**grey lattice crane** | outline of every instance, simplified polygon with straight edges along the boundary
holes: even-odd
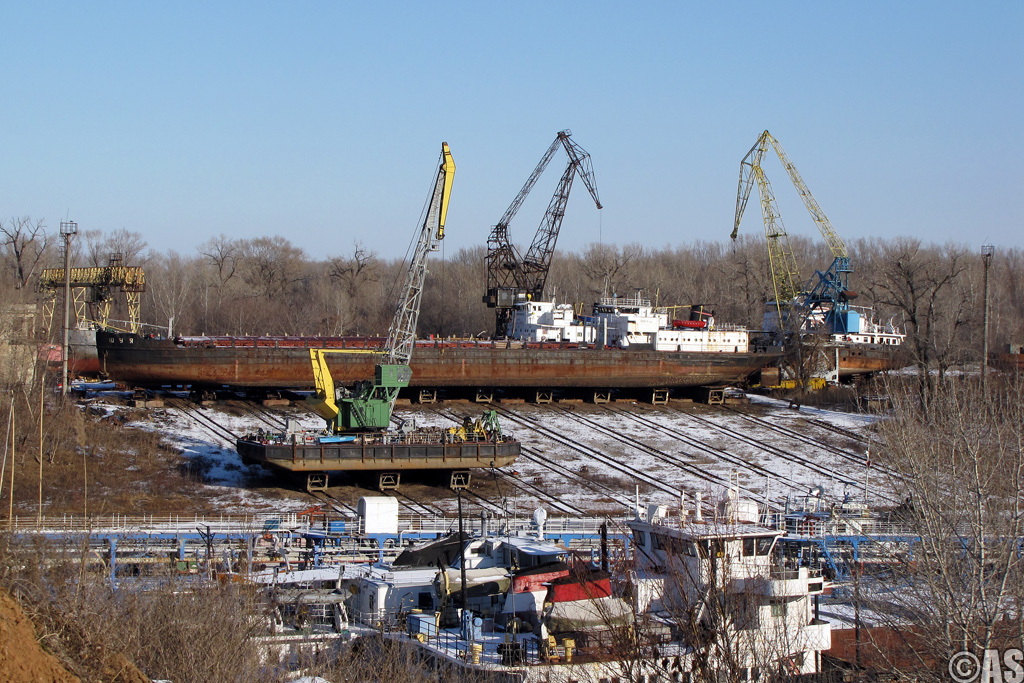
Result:
[[[496,308],[496,337],[506,337],[514,303],[528,298],[537,299],[542,298],[559,231],[574,178],[579,174],[598,208],[602,208],[595,182],[589,154],[570,139],[571,130],[559,132],[518,194],[499,221],[492,229],[488,239],[487,268],[487,289],[483,301],[491,308]],[[559,147],[564,148],[569,160],[532,242],[524,257],[509,240],[509,225]]]

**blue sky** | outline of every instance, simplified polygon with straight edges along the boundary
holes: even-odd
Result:
[[[403,256],[431,184],[442,139],[450,143],[457,165],[445,251],[482,243],[558,131],[566,127],[591,155],[604,210],[598,213],[580,182],[570,199],[558,246],[575,250],[595,241],[663,247],[700,239],[727,240],[732,226],[739,161],[764,128],[779,138],[838,232],[845,238],[908,235],[931,241],[1023,246],[1024,3],[903,2],[817,3],[615,3],[593,2],[542,3],[231,3],[6,3],[1,10],[0,215],[43,217],[52,229],[68,216],[84,230],[125,228],[143,234],[152,250],[192,254],[208,237],[284,235],[314,258],[350,253],[356,239],[386,258]],[[528,245],[565,162],[560,152],[511,226],[515,241]],[[818,236],[779,164],[767,166],[789,234]],[[740,231],[756,235],[763,229],[754,206]]]

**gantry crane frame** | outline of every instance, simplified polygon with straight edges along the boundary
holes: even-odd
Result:
[[[603,208],[598,195],[590,155],[571,139],[572,132],[567,129],[559,132],[522,188],[496,225],[492,229],[488,238],[487,267],[487,289],[483,299],[487,306],[496,309],[496,337],[506,337],[515,302],[525,298],[538,299],[543,296],[552,258],[574,178],[580,176],[599,210]],[[529,249],[523,257],[509,239],[509,225],[560,146],[564,149],[568,157],[568,163],[558,183]]]
[[[112,253],[106,267],[82,267],[70,269],[70,282],[76,325],[81,326],[93,323],[104,329],[109,326],[112,297],[111,289],[120,289],[125,295],[128,312],[129,331],[138,334],[141,329],[141,294],[147,289],[143,267],[123,265],[123,253]],[[65,285],[65,271],[62,267],[42,270],[37,287],[44,295],[44,316],[47,321],[48,329],[52,327],[52,319],[57,292],[63,290]],[[95,312],[90,318],[88,310],[91,306]]]

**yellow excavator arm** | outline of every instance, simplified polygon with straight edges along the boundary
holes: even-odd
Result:
[[[444,229],[454,177],[455,169],[454,161],[447,143],[443,141],[442,146],[442,163],[443,187],[442,191],[437,224],[436,240],[440,240],[444,238]]]
[[[308,397],[307,401],[317,414],[328,421],[334,420],[339,413],[336,399],[335,384],[326,360],[326,355],[333,353],[345,353],[380,354],[380,351],[369,349],[320,349],[312,348],[309,349],[316,390],[316,397]]]

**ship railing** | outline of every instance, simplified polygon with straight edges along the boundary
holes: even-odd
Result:
[[[594,535],[599,533],[601,525],[606,519],[583,517],[577,518],[547,518],[543,531],[544,537],[578,534]],[[399,528],[402,533],[431,533],[451,531],[458,528],[458,519],[454,517],[409,517],[401,516],[399,520]],[[491,519],[488,524],[489,532],[499,537],[507,529],[509,533],[516,534],[520,533],[537,534],[539,530],[530,518],[512,518],[506,519]],[[482,533],[484,524],[477,518],[464,518],[463,525],[467,533]],[[609,524],[609,535],[614,535],[615,522]]]
[[[602,297],[598,305],[612,307],[650,307],[651,303],[650,299],[642,297]]]
[[[5,528],[11,531],[63,534],[87,534],[144,532],[161,533],[188,532],[195,533],[198,527],[213,533],[264,533],[281,529],[286,526],[301,525],[294,513],[274,514],[268,513],[249,515],[125,515],[118,514],[102,515],[24,516],[16,516],[5,523],[0,520],[0,530]]]
[[[874,537],[900,537],[911,536],[916,533],[909,525],[900,522],[884,521],[867,519],[835,520],[811,520],[801,523],[790,523],[785,526],[786,537],[793,538],[821,538],[839,536]]]
[[[527,666],[545,663],[539,643],[535,638],[521,636],[510,642],[505,642],[505,638],[493,637],[493,620],[485,619],[487,626],[481,625],[480,640],[465,638],[458,628],[439,629],[430,627],[415,634],[391,631],[403,639],[415,639],[428,649],[435,651],[450,659],[492,666]],[[404,620],[405,614],[399,620]]]
[[[822,569],[819,567],[809,567],[797,568],[782,566],[771,566],[767,577],[774,580],[796,580],[801,578],[801,570],[807,573],[805,578],[812,579],[822,578]]]
[[[282,533],[296,535],[312,532],[329,536],[365,536],[365,521],[360,518],[317,517],[313,519],[293,513],[268,513],[251,515],[91,515],[87,517],[78,515],[13,517],[5,525],[10,532],[58,535],[163,535],[209,533],[220,535],[243,535],[250,536]],[[605,519],[585,517],[558,517],[546,519],[542,536],[549,538],[577,535],[596,536]],[[458,528],[458,517],[403,516],[398,519],[396,537],[408,534],[432,534],[452,532]],[[539,533],[536,525],[529,517],[519,518],[511,516],[507,518],[488,520],[488,531],[493,534],[533,535]],[[464,518],[464,527],[468,533],[483,533],[483,523],[480,518]],[[608,534],[614,536],[619,521],[611,520]],[[0,531],[6,527],[0,520]]]

